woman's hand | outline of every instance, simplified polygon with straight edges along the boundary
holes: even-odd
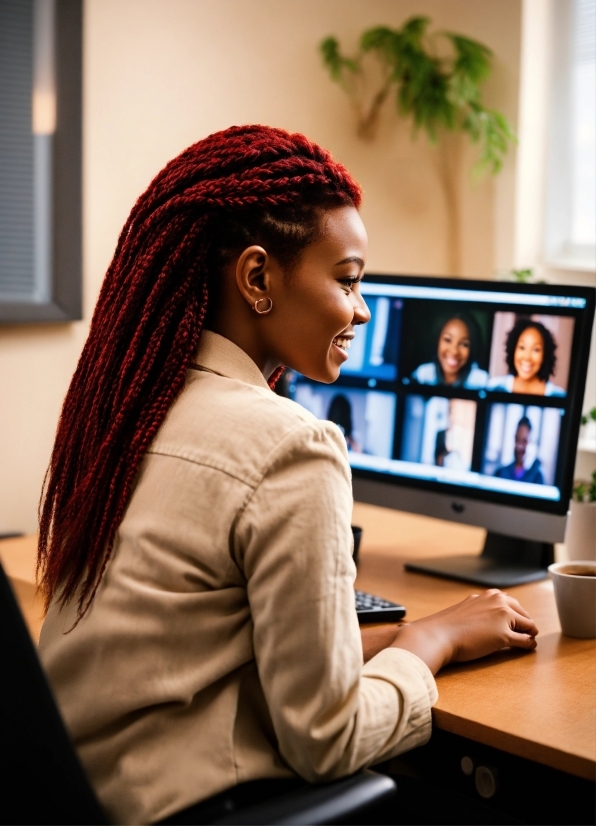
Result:
[[[451,662],[461,662],[482,657],[505,648],[514,647],[530,650],[536,649],[537,626],[517,600],[495,588],[478,595],[474,595],[457,604],[437,613],[400,627],[391,646],[406,649],[420,657],[429,667],[434,675],[441,668]]]

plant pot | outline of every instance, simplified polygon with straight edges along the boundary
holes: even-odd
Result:
[[[580,560],[596,560],[596,502],[583,502],[571,501],[569,514],[567,523],[565,541],[569,561]]]

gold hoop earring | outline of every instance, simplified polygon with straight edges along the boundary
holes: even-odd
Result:
[[[269,296],[262,298],[256,300],[253,306],[253,308],[257,314],[268,314],[272,310],[273,304],[272,300]],[[268,301],[269,302],[268,306],[264,309],[259,309],[259,303]]]

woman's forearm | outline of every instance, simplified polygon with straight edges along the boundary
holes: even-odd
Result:
[[[435,674],[452,659],[452,652],[447,635],[443,633],[440,625],[416,623],[405,623],[398,628],[394,641],[390,646],[407,650],[415,654],[426,663],[432,673]]]
[[[365,663],[382,650],[391,646],[396,638],[396,635],[400,626],[396,624],[384,624],[360,627],[363,650],[363,659]]]

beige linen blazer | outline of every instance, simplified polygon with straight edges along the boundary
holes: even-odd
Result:
[[[91,609],[74,628],[75,608],[51,606],[41,632],[40,654],[78,753],[108,815],[117,823],[152,822],[241,782],[257,778],[298,775],[312,782],[331,780],[425,742],[430,735],[430,710],[437,697],[433,675],[421,660],[405,650],[387,649],[363,666],[361,640],[354,604],[355,569],[351,555],[351,479],[344,439],[334,423],[320,421],[292,401],[275,396],[252,360],[229,340],[204,331],[194,367],[146,456],[116,539],[113,555]]]

